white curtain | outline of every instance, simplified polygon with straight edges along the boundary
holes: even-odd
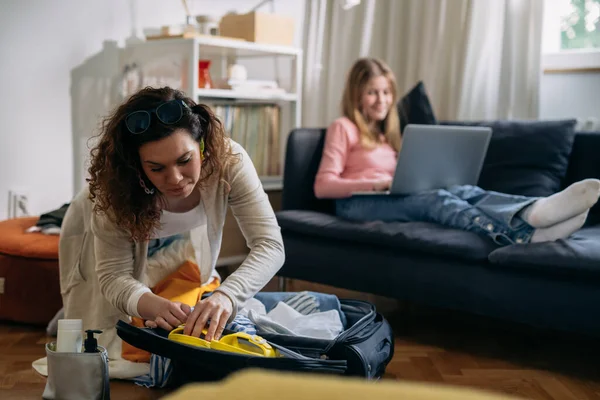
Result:
[[[533,119],[539,116],[539,85],[541,73],[541,50],[544,0],[493,0],[484,2],[473,1],[471,24],[465,62],[465,81],[461,93],[459,111],[457,117],[461,119]]]
[[[324,126],[340,115],[340,105],[344,82],[345,74],[355,60],[359,57],[367,54],[367,49],[361,49],[361,45],[370,34],[372,27],[365,18],[368,10],[372,8],[373,0],[364,1],[358,6],[348,11],[343,10],[340,0],[306,0],[304,39],[304,56],[305,61],[303,83],[303,126],[307,127],[316,126]]]
[[[421,79],[424,83],[437,117],[442,120],[465,119],[537,118],[539,85],[543,0],[363,0],[356,6],[347,10],[343,7],[347,0],[306,0],[304,48],[305,58],[303,96],[303,126],[325,126],[340,115],[340,100],[347,71],[357,58],[365,56],[379,57],[388,63],[396,75],[400,96],[405,93]]]

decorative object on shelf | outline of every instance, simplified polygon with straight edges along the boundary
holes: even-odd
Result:
[[[240,64],[231,64],[228,68],[228,79],[230,80],[241,81],[245,81],[247,78],[247,71],[246,67]]]
[[[209,15],[199,15],[195,17],[198,24],[198,30],[200,34],[207,35],[215,36],[219,35],[219,21],[216,17]]]
[[[195,18],[191,14],[188,5],[187,0],[182,0],[184,10],[186,17],[184,24],[165,25],[160,27],[160,29],[152,28],[145,28],[144,32],[146,40],[150,40],[174,38],[192,38],[198,36],[199,28]]]
[[[193,35],[197,33],[198,31],[198,27],[195,20],[192,16],[189,9],[187,2],[187,0],[182,0],[186,15],[186,21],[183,29],[183,33],[184,35],[189,34]]]
[[[199,60],[198,88],[209,89],[213,88],[213,83],[211,78],[209,68],[210,70],[211,60]]]

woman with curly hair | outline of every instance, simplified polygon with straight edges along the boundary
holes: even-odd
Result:
[[[101,329],[99,343],[107,348],[111,359],[121,358],[121,344],[114,327],[118,320],[136,317],[146,321],[147,326],[171,329],[185,322],[185,333],[198,337],[206,327],[208,340],[220,337],[227,322],[232,319],[238,309],[270,280],[283,264],[284,250],[280,231],[273,210],[250,158],[242,147],[225,136],[222,125],[207,106],[197,104],[177,90],[145,88],[131,97],[104,120],[98,144],[92,151],[89,184],[71,203],[62,226],[59,250],[61,288],[66,318],[81,318],[85,329]],[[216,288],[210,296],[198,302],[192,310],[190,306],[158,296],[149,288],[171,274],[186,260],[198,265],[202,285],[212,284]],[[251,251],[238,269],[221,283],[215,267],[221,244],[224,223],[228,206],[232,210]]]

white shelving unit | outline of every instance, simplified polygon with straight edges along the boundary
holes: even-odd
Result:
[[[241,91],[226,89],[195,89],[195,97],[201,99],[203,98],[208,99],[229,99],[246,100],[267,101],[271,101],[275,102],[280,101],[287,101],[296,102],[298,98],[298,95],[294,93],[288,93],[277,95],[254,93],[248,93]]]
[[[236,104],[269,103],[276,104],[281,107],[280,132],[279,138],[281,170],[283,170],[286,143],[289,132],[294,128],[299,127],[301,122],[302,52],[300,48],[256,43],[233,39],[205,36],[190,38],[158,39],[128,45],[122,50],[121,70],[138,74],[138,81],[133,84],[125,84],[124,94],[128,95],[144,86],[162,86],[166,85],[182,90],[197,101],[212,104]],[[271,66],[274,70],[275,77],[259,77],[258,79],[278,80],[285,93],[277,94],[224,89],[202,89],[198,87],[199,76],[198,63],[201,59],[211,60],[211,78],[216,85],[226,77],[228,66],[235,63],[244,65],[248,63],[248,79],[254,79],[253,72],[264,74]],[[261,176],[265,190],[280,190],[282,186],[282,176]],[[287,73],[279,74],[282,63],[288,65]]]

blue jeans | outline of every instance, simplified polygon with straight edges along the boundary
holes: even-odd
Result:
[[[414,195],[400,196],[387,195],[359,196],[336,200],[336,214],[343,218],[356,221],[380,221],[389,222],[394,221],[403,222],[420,221],[437,223],[452,228],[469,231],[489,236],[499,245],[529,242],[535,229],[519,217],[519,213],[538,199],[529,197],[486,191],[478,187],[465,185],[419,193]]]

